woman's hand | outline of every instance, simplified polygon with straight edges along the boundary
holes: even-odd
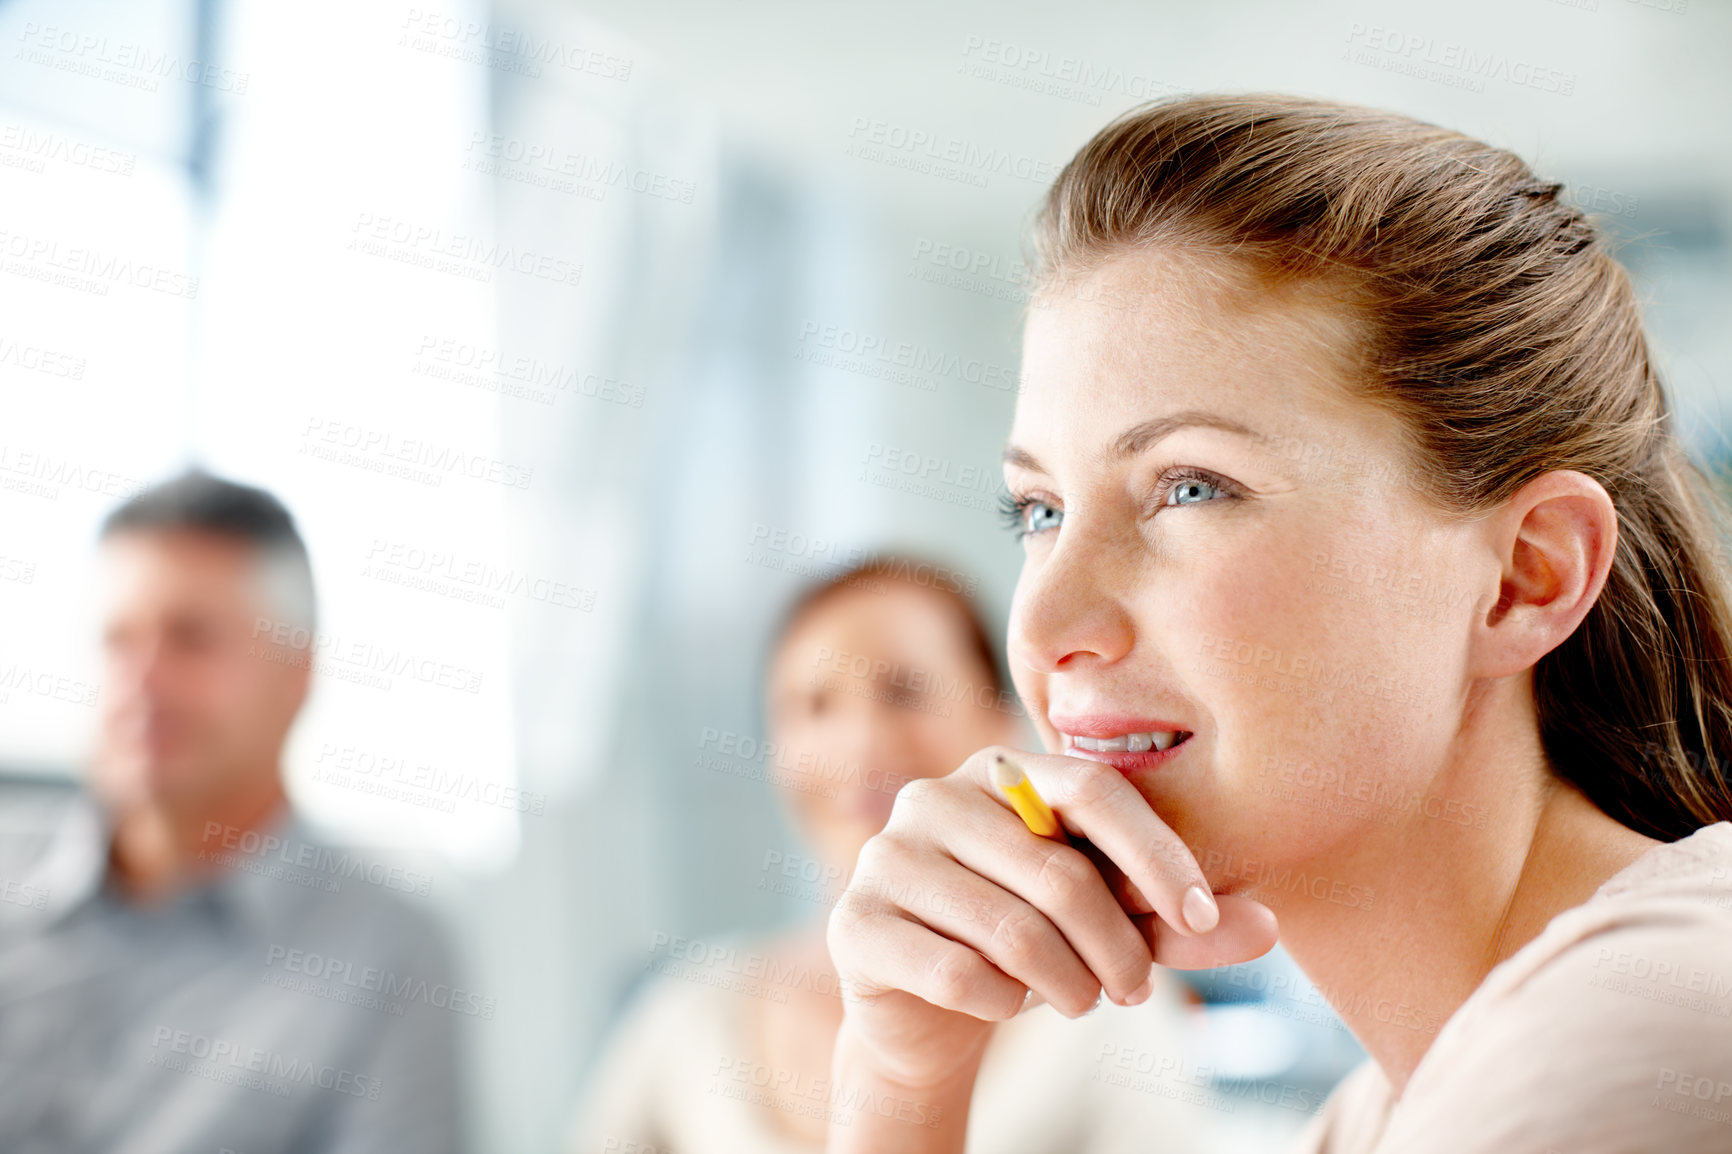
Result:
[[[1093,1008],[1102,994],[1121,1004],[1138,1004],[1150,995],[1153,963],[1188,970],[1248,961],[1272,949],[1278,932],[1273,912],[1246,897],[1213,897],[1192,854],[1119,770],[1101,763],[1055,755],[1013,754],[1077,845],[1034,836],[992,785],[990,747],[944,778],[916,780],[901,788],[886,828],[863,847],[847,890],[830,917],[827,941],[846,996],[843,1038],[850,1070],[912,1090],[946,1085],[954,1093],[957,1070],[974,1068],[993,1023],[1018,1014],[1031,990],[1073,1019]]]

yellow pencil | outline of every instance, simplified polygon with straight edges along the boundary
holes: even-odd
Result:
[[[1007,797],[1012,807],[1030,831],[1039,836],[1061,841],[1068,841],[1054,813],[1037,792],[1021,767],[1002,754],[995,754],[992,769],[994,782]]]

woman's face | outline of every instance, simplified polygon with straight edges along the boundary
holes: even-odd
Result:
[[[832,861],[851,865],[865,841],[884,828],[898,789],[910,779],[948,774],[980,747],[1013,740],[1019,708],[1010,695],[993,690],[992,675],[975,650],[958,607],[948,596],[901,581],[864,579],[860,586],[829,594],[800,617],[782,641],[772,663],[767,699],[771,736],[778,748],[776,762],[802,829]]]
[[[1165,252],[1118,255],[1079,280],[1049,288],[1032,310],[1025,336],[1023,388],[1005,458],[1008,489],[1021,506],[1026,557],[1012,608],[1009,641],[1013,677],[1049,749],[1116,764],[1187,843],[1219,891],[1244,890],[1267,870],[1350,849],[1420,812],[1446,820],[1436,777],[1464,708],[1468,621],[1496,595],[1497,560],[1471,546],[1468,526],[1445,519],[1404,481],[1401,430],[1394,417],[1347,395],[1354,343],[1345,312],[1296,290],[1257,292]]]

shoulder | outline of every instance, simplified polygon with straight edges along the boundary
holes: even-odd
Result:
[[[299,944],[363,966],[402,965],[427,978],[444,977],[454,966],[452,946],[436,907],[431,867],[406,865],[375,851],[328,842],[308,832],[297,821],[282,832],[279,859],[269,871],[255,871],[236,877],[236,883],[250,890],[248,900],[262,903],[273,920],[280,920]]]
[[[1615,899],[1631,896],[1665,896],[1693,898],[1722,911],[1732,911],[1732,821],[1721,821],[1701,828],[1685,838],[1658,846],[1606,882],[1595,895],[1596,899]]]
[[[1732,914],[1678,899],[1652,896],[1567,926],[1569,941],[1526,971],[1512,974],[1478,1003],[1453,1036],[1440,1033],[1439,1042],[1475,1051],[1486,1060],[1528,1063],[1536,1077],[1554,1077],[1573,1067],[1583,1087],[1654,1087],[1662,1069],[1711,1064],[1723,1077],[1732,1075]]]
[[[725,1135],[714,1132],[721,1099],[714,1093],[728,1049],[716,1040],[722,1036],[720,999],[727,996],[692,982],[645,972],[628,992],[615,1023],[592,1058],[565,1129],[564,1150],[569,1154],[606,1150],[646,1152],[693,1149],[694,1131],[712,1143],[725,1141]]]
[[[1589,1007],[1608,1020],[1651,1016],[1656,1006],[1680,1006],[1714,1017],[1732,1017],[1732,823],[1722,821],[1684,839],[1657,847],[1602,886],[1590,901],[1557,915],[1539,936],[1489,975],[1474,1000],[1498,1006],[1500,1014],[1527,1012],[1543,1014],[1576,1000],[1574,1019]],[[1705,995],[1709,1001],[1694,1001],[1689,995]],[[1596,991],[1582,1002],[1582,990]]]
[[[644,970],[626,993],[606,1049],[617,1060],[628,1054],[670,1060],[677,1054],[725,1049],[724,1041],[734,1035],[735,1002],[741,999],[731,987],[728,975],[707,967],[665,965],[666,959],[656,959]]]
[[[1454,1135],[1457,1150],[1527,1149],[1522,1143],[1542,1134],[1554,1146],[1585,1151],[1652,1147],[1655,1140],[1676,1151],[1714,1150],[1732,1116],[1732,915],[1732,872],[1716,874],[1732,862],[1732,825],[1722,824],[1658,849],[1606,884],[1589,902],[1556,916],[1540,936],[1494,970],[1439,1034],[1403,1092],[1393,1128],[1414,1139],[1413,1149],[1431,1150],[1417,1136],[1426,1133]],[[1674,1111],[1673,1098],[1685,1103],[1704,1086],[1726,1119],[1718,1123]]]
[[[725,1002],[731,995],[699,982],[657,971],[652,963],[627,994],[618,1017],[594,1058],[594,1065],[571,1122],[568,1150],[597,1149],[605,1136],[633,1135],[642,1150],[660,1146],[668,1119],[683,1116],[699,1101],[705,1077],[721,1073],[735,1051]]]
[[[6,817],[0,832],[0,932],[36,931],[98,890],[106,860],[106,833],[101,812],[90,795],[81,790],[56,783],[0,782],[0,810]]]

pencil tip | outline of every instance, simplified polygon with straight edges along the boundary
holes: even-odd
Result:
[[[999,787],[1005,789],[1013,788],[1025,779],[1024,772],[1002,754],[993,754],[992,763],[992,771],[995,784]]]

